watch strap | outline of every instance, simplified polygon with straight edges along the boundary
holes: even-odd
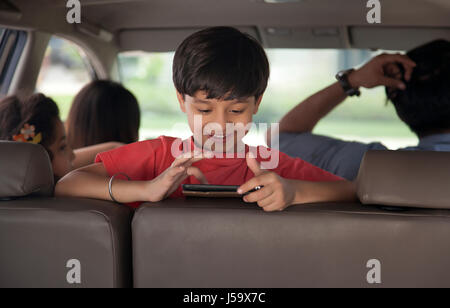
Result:
[[[338,80],[344,91],[348,96],[360,96],[361,94],[360,90],[357,88],[353,88],[350,83],[348,77],[350,73],[354,71],[354,69],[350,69],[350,70],[341,71],[336,75],[336,79]]]

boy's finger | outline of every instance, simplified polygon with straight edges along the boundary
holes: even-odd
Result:
[[[196,162],[201,161],[199,160],[205,159],[201,156],[194,156],[192,157],[182,157],[178,158],[172,163],[172,167],[184,166],[187,167],[191,165]]]
[[[169,193],[166,195],[168,196],[178,189],[185,179],[186,179],[187,175],[181,175],[175,180],[171,186],[171,189],[169,189]]]
[[[254,177],[242,185],[238,188],[238,193],[241,194],[245,194],[245,193],[254,189],[259,186],[265,186],[271,183],[270,173],[266,173],[258,176]]]
[[[185,172],[185,168],[181,166],[177,167],[174,167],[169,169],[167,175],[168,173],[169,177],[174,178]]]
[[[247,153],[246,157],[246,161],[249,168],[254,174],[256,177],[264,172],[261,168],[260,165],[257,160],[253,157],[252,157],[250,153]]]
[[[178,166],[180,167],[172,168],[178,170],[179,170],[179,172],[175,174],[175,176],[171,179],[173,183],[172,185],[175,189],[178,188],[185,179],[192,175],[198,179],[200,183],[204,184],[208,184],[208,182],[206,178],[203,174],[198,168],[194,167]]]
[[[192,164],[193,164],[199,161],[203,160],[203,158],[191,158],[191,159],[187,161],[180,165],[186,168],[188,168],[192,166]]]
[[[191,159],[190,157],[185,157],[181,156],[181,157],[176,158],[174,162],[172,163],[172,167],[176,167],[180,166],[185,163]]]
[[[191,159],[188,163],[192,164],[194,163],[202,160],[206,158],[203,157],[195,157]]]
[[[259,201],[258,202],[258,206],[264,209],[264,210],[268,209],[274,205],[276,201],[276,196],[272,194],[271,196],[263,200]]]
[[[195,157],[199,157],[203,155],[203,153],[201,151],[195,150],[194,151],[188,152],[183,153],[177,157],[175,158],[178,159],[191,158]]]
[[[260,180],[258,177],[254,177],[239,187],[237,191],[240,194],[244,194],[249,191],[255,188],[255,187],[262,186],[262,184],[260,184]]]
[[[281,211],[285,209],[278,204],[274,202],[270,205],[262,208],[266,212],[272,212]]]
[[[187,173],[189,176],[193,176],[202,184],[208,184],[208,181],[204,174],[196,167],[191,167],[187,168]]]
[[[269,197],[273,194],[273,191],[271,187],[269,186],[267,186],[257,191],[249,194],[244,197],[244,201],[250,203],[259,202],[257,201],[263,200]]]

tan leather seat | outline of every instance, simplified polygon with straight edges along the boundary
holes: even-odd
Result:
[[[411,151],[368,151],[363,159],[357,181],[358,185],[358,196],[362,203],[367,204],[377,204],[400,207],[432,208],[437,209],[450,209],[450,153],[446,152]]]
[[[236,199],[203,199],[169,200],[155,204],[143,205],[136,213],[130,226],[132,213],[128,208],[108,202],[83,199],[60,199],[51,197],[53,186],[49,160],[41,147],[0,142],[0,172],[12,181],[1,178],[0,197],[12,199],[0,202],[0,287],[130,287],[133,272],[135,287],[408,287],[450,287],[450,245],[447,240],[450,229],[450,210],[406,208],[392,212],[379,206],[341,203],[300,205],[276,213],[266,213],[254,205],[250,205]],[[401,174],[409,169],[397,160],[413,163],[430,180],[438,180],[435,184],[443,189],[445,173],[435,178],[430,170],[439,171],[433,163],[445,163],[449,156],[431,154],[435,158],[427,169],[418,154],[405,154],[377,153],[365,160],[359,184],[361,193],[369,179],[368,201],[387,205],[411,205],[420,194],[410,193],[417,183]],[[383,196],[382,186],[391,195],[398,193],[385,186],[384,179],[390,179],[391,183],[401,182],[402,203],[385,202],[376,196]],[[70,260],[78,260],[81,265],[81,284],[69,284]],[[34,167],[22,171],[23,162],[25,156]],[[441,205],[431,198],[419,201],[434,206]],[[40,178],[30,170],[39,170]],[[446,192],[440,192],[439,198],[445,198]],[[373,169],[372,162],[381,167]]]
[[[450,211],[442,209],[450,207],[450,153],[373,151],[367,154],[362,165],[358,180],[358,193],[363,202],[372,205],[352,204],[318,204],[294,206],[283,212],[267,214],[257,207],[233,200],[190,199],[184,202],[168,200],[157,205],[140,207],[133,220],[134,278],[135,287],[361,287],[450,287],[450,245],[447,238],[450,233]]]
[[[9,201],[0,201],[0,287],[131,287],[131,219],[132,213],[128,208],[107,202],[79,199],[60,199],[52,197],[53,187],[53,176],[48,155],[42,147],[29,144],[10,142],[0,142],[0,199],[9,199]]]
[[[136,213],[133,220],[133,265],[135,287],[217,287],[234,288],[251,287],[256,288],[293,287],[450,287],[450,244],[447,238],[450,233],[450,210],[423,210],[387,211],[374,206],[366,206],[359,204],[318,204],[294,206],[283,212],[266,213],[255,206],[246,204],[238,200],[191,199],[186,201],[167,200],[157,205],[143,205]],[[374,268],[370,261],[375,259],[381,263],[380,274],[381,284],[367,282],[367,277]]]

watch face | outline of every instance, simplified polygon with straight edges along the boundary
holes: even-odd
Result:
[[[349,69],[351,70],[345,70],[341,71],[336,75],[336,79],[338,80],[342,87],[345,93],[349,96],[358,96],[360,95],[360,91],[357,89],[352,88],[348,80],[348,74],[355,70],[353,69]]]
[[[342,70],[337,73],[336,78],[341,78],[348,74],[349,73],[353,71],[353,69],[348,69],[350,70]]]
[[[335,77],[337,80],[341,80],[344,75],[344,72],[343,71],[339,71],[336,75]]]
[[[347,70],[343,70],[339,73],[342,75],[345,75],[355,70],[353,69],[349,69]]]

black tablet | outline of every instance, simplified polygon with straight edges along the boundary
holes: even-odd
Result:
[[[221,185],[194,184],[182,184],[183,192],[184,196],[201,197],[230,197],[241,198],[245,195],[258,190],[262,188],[256,188],[251,191],[247,192],[246,194],[242,195],[237,192],[239,186]]]

